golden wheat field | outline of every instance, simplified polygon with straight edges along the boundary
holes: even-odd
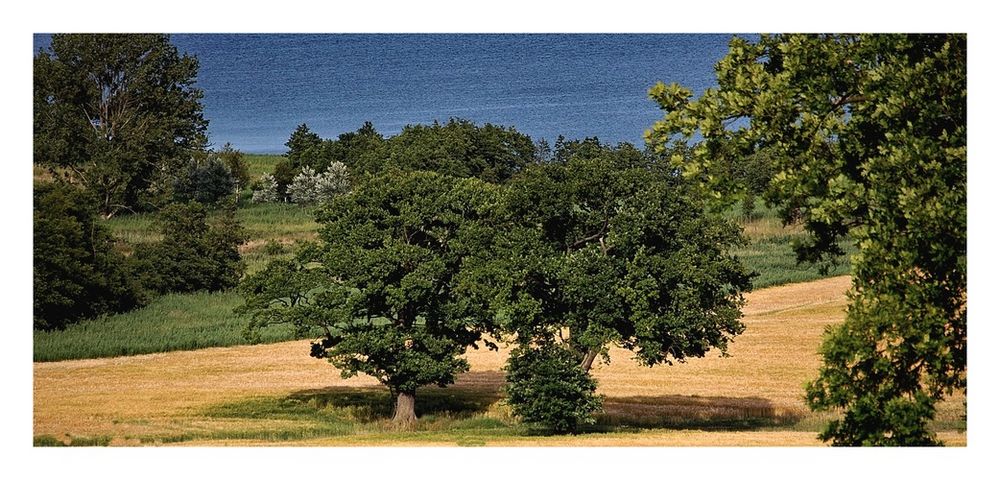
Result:
[[[34,435],[59,439],[102,438],[109,445],[169,444],[178,445],[432,445],[691,446],[822,445],[815,436],[830,416],[809,412],[803,401],[803,385],[814,376],[820,363],[817,353],[824,327],[843,320],[849,277],[834,278],[761,290],[750,294],[745,309],[746,331],[731,345],[729,358],[714,355],[671,366],[643,367],[630,360],[627,350],[613,350],[610,364],[597,364],[593,370],[606,404],[598,423],[617,427],[574,436],[529,436],[505,426],[513,423],[499,399],[506,351],[469,350],[471,370],[446,389],[431,387],[418,391],[418,414],[421,400],[444,406],[423,416],[415,432],[394,432],[370,410],[371,403],[389,399],[375,380],[364,376],[346,380],[326,362],[308,357],[308,341],[209,349],[127,357],[34,364]],[[934,427],[946,445],[965,445],[963,397],[947,399],[940,407]],[[449,405],[471,406],[464,419],[447,411]],[[353,422],[329,420],[347,415]]]

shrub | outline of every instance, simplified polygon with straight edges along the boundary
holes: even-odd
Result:
[[[35,328],[48,330],[62,328],[79,320],[111,312],[121,312],[140,306],[145,300],[126,259],[113,249],[113,240],[107,228],[96,221],[98,208],[93,198],[77,188],[59,183],[44,183],[36,186],[34,193],[33,282],[33,316]]]
[[[350,189],[350,181],[348,169],[342,162],[332,162],[324,173],[317,178],[315,196],[317,202],[324,202],[342,194],[347,193]]]
[[[278,162],[275,166],[273,177],[277,183],[277,191],[280,199],[286,196],[288,187],[292,182],[296,174],[296,168],[287,158]]]
[[[287,188],[287,193],[291,202],[296,203],[311,203],[315,201],[315,197],[317,181],[317,176],[314,170],[310,166],[305,166],[299,174],[295,176],[292,182]]]
[[[279,255],[285,252],[285,249],[283,245],[277,241],[273,239],[267,241],[263,247],[263,252],[268,255],[273,256]]]
[[[223,216],[221,222],[213,227],[206,223],[206,209],[196,201],[185,204],[173,204],[161,211],[161,228],[164,238],[158,243],[138,246],[135,255],[141,267],[143,285],[153,291],[160,293],[222,290],[236,285],[244,272],[245,266],[237,249],[247,238],[233,211]]]
[[[236,191],[239,191],[247,186],[250,181],[249,167],[243,156],[242,152],[233,148],[231,144],[226,143],[216,155],[219,160],[226,166],[234,182]]]
[[[259,188],[253,190],[251,200],[254,203],[277,202],[279,199],[278,184],[273,175],[269,174],[264,174],[259,181]]]
[[[350,184],[347,167],[342,162],[333,162],[323,174],[318,174],[309,166],[303,167],[301,172],[294,178],[292,183],[287,190],[290,200],[295,203],[311,203],[327,201],[350,190]]]
[[[544,425],[557,433],[576,432],[579,424],[594,423],[592,414],[601,410],[602,397],[595,395],[597,384],[579,365],[579,359],[573,352],[551,343],[545,343],[538,347],[522,346],[512,351],[506,370],[506,398],[514,414],[519,416],[526,422]]]
[[[223,161],[216,157],[210,157],[201,162],[192,159],[184,170],[178,175],[173,184],[175,201],[182,202],[194,201],[205,204],[214,204],[233,193],[236,184],[230,170]]]

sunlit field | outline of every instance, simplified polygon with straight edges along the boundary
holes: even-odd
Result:
[[[725,359],[714,354],[674,366],[640,367],[622,350],[613,351],[611,364],[596,364],[593,372],[606,403],[597,423],[576,436],[546,436],[517,422],[502,403],[503,366],[507,351],[469,350],[471,369],[448,388],[427,387],[417,391],[419,419],[414,432],[397,432],[388,421],[392,406],[388,391],[366,376],[344,380],[333,366],[308,356],[308,340],[148,355],[34,364],[34,427],[36,444],[74,444],[359,445],[821,445],[815,435],[832,416],[809,412],[803,401],[803,384],[814,376],[820,364],[817,351],[824,328],[843,320],[849,277],[840,277],[767,289],[750,294],[745,311],[746,332],[737,338]],[[965,445],[963,398],[955,397],[942,403],[933,427],[947,445]]]

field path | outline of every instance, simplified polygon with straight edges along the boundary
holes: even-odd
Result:
[[[272,397],[333,387],[377,387],[378,383],[366,375],[344,380],[327,362],[308,357],[309,341],[295,341],[275,344],[218,348],[125,357],[34,364],[34,435],[71,436],[110,436],[117,439],[180,434],[210,424],[197,413],[208,406],[254,397]],[[758,418],[772,419],[776,428],[798,422],[809,414],[802,401],[802,385],[814,376],[820,364],[817,352],[824,327],[843,320],[849,277],[836,277],[812,282],[775,287],[751,293],[745,308],[747,331],[731,345],[729,358],[715,355],[671,366],[643,367],[630,360],[628,351],[612,350],[611,364],[596,364],[594,374],[604,395],[607,415],[637,424],[669,418],[711,422]],[[699,430],[659,430],[651,434],[609,434],[604,444],[817,445],[813,431],[706,432]],[[500,369],[506,359],[506,350],[497,353],[481,349],[468,352],[472,372],[462,375],[455,387],[495,393],[500,387]],[[531,442],[586,445],[602,443],[598,437],[524,440]],[[310,444],[348,443],[367,444],[363,437],[312,440]],[[952,444],[964,444],[964,434],[943,436]],[[522,440],[511,440],[508,444],[523,444]]]

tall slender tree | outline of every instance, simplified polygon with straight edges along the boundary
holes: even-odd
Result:
[[[139,209],[148,188],[195,152],[205,149],[207,123],[202,114],[202,92],[194,86],[199,63],[193,56],[179,54],[167,35],[152,34],[54,34],[49,49],[38,52],[34,60],[34,161],[87,188],[98,199],[101,215],[110,217],[122,209]]]

